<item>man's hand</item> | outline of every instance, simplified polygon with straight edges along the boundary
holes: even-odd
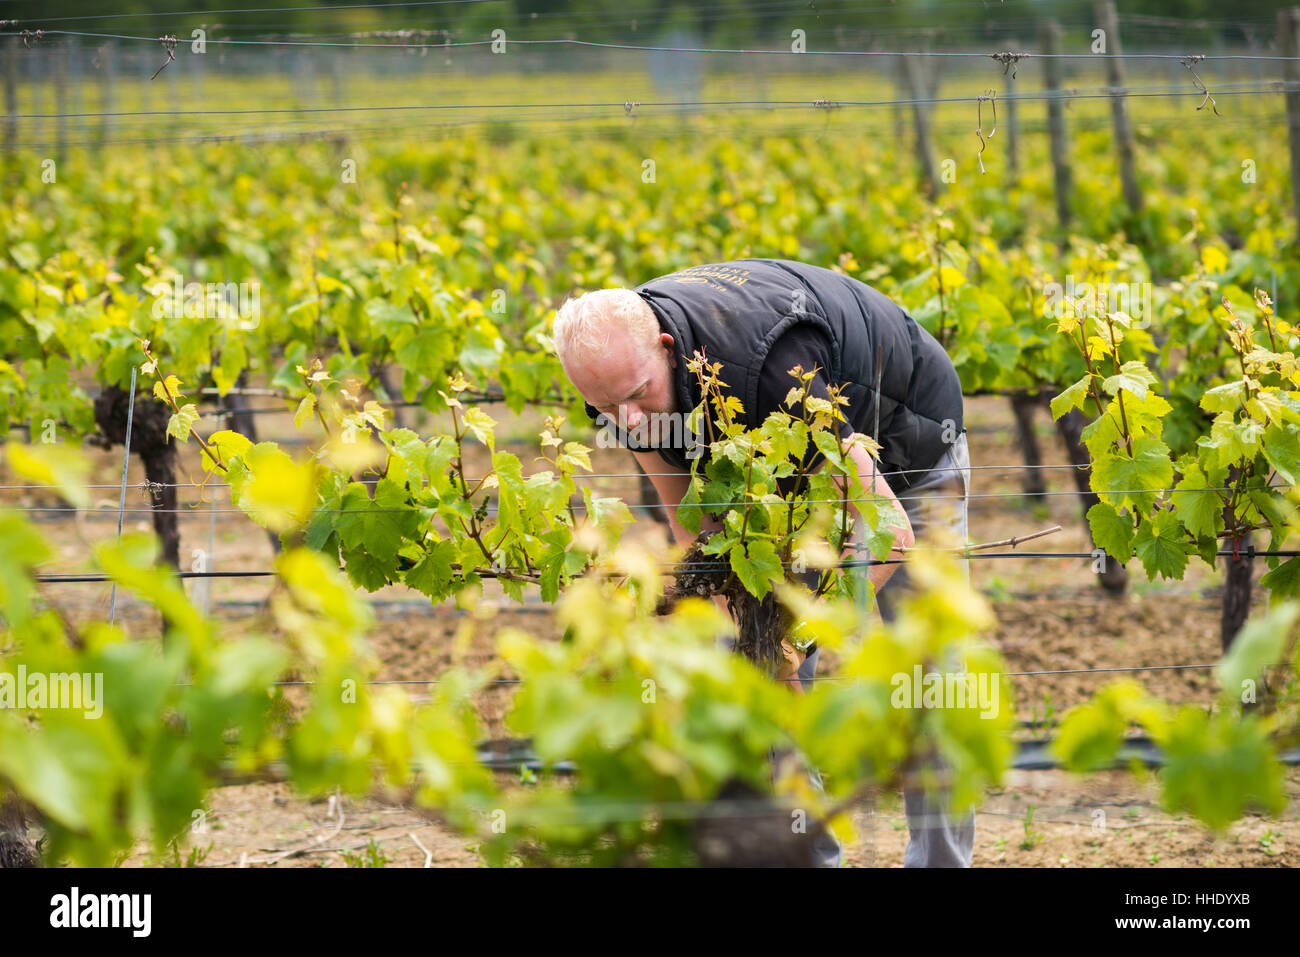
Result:
[[[904,555],[898,548],[911,548],[915,541],[913,530],[904,508],[880,472],[880,466],[861,445],[854,444],[849,450],[849,454],[857,465],[861,481],[868,494],[873,494],[887,499],[895,504],[903,518],[902,525],[888,526],[895,534],[895,547],[888,555],[889,559],[900,559]],[[869,578],[874,589],[878,592],[898,568],[897,561],[891,564],[879,564],[868,566]],[[857,503],[854,508],[859,509],[858,522],[852,540],[855,545],[861,542],[861,530],[865,526]],[[865,560],[868,556],[864,553],[860,556],[854,551],[852,559]]]
[[[794,694],[803,695],[804,691],[801,683],[798,679],[798,670],[806,657],[806,653],[796,649],[788,639],[783,639],[781,644],[783,655],[783,659],[777,671],[776,678],[787,686]]]

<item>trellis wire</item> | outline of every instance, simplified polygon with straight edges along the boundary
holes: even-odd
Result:
[[[1060,589],[1036,592],[1008,591],[995,588],[975,588],[981,595],[995,603],[1002,601],[1052,601],[1064,603],[1091,602],[1113,605],[1119,600],[1125,600],[1125,596],[1117,596],[1096,588],[1082,589]],[[428,601],[370,599],[367,604],[386,618],[426,616],[432,611],[436,617],[464,617],[472,613],[466,610],[437,605],[431,607]],[[1218,602],[1222,597],[1223,585],[1207,588],[1144,588],[1135,592],[1136,597],[1155,601],[1175,597],[1196,601]],[[525,613],[553,613],[556,607],[539,601],[525,601],[510,604],[481,602],[476,607],[506,614]],[[215,607],[244,610],[264,607],[265,599],[227,599],[214,602]],[[1257,603],[1267,601],[1267,596],[1255,593],[1252,600]]]
[[[389,126],[338,127],[307,130],[247,128],[237,132],[193,132],[185,135],[97,138],[65,141],[63,147],[146,146],[204,143],[308,142],[337,139],[341,137],[366,138],[373,136],[391,136],[393,128]],[[855,125],[832,126],[828,123],[819,126],[785,127],[779,132],[784,136],[807,135],[860,136],[864,134],[884,135],[890,128]],[[1286,113],[1215,118],[1215,128],[1246,126],[1256,129],[1263,123],[1274,125],[1285,122]],[[485,117],[448,122],[406,125],[407,131],[422,131],[460,129],[493,122]],[[1139,129],[1150,125],[1185,126],[1187,118],[1178,114],[1159,118],[1141,118],[1134,121]],[[1107,117],[1077,118],[1072,125],[1075,129],[1088,130],[1106,128],[1112,121]],[[666,138],[677,138],[698,135],[698,131],[685,127],[655,128],[653,135]],[[16,149],[44,149],[56,144],[57,139],[21,140],[8,145]],[[508,122],[541,125],[586,121],[588,117],[573,117],[569,119],[512,119]],[[1027,120],[1021,123],[1020,135],[1048,133],[1042,123]],[[567,134],[575,140],[593,139],[605,134],[599,130]],[[954,135],[968,131],[954,124],[935,128],[936,132]],[[755,130],[750,136],[770,135],[770,131]],[[1012,394],[988,391],[971,394]],[[729,131],[746,136],[745,131]],[[612,114],[604,119],[616,119]]]
[[[964,501],[968,499],[1011,498],[1030,498],[1080,495],[1077,490],[970,493],[963,495],[895,495],[899,501],[923,500],[930,501]],[[1208,492],[1217,491],[1236,491],[1234,486],[1191,488],[1172,487],[1168,488],[1108,489],[1097,490],[1097,494],[1110,495]],[[312,514],[376,514],[391,513],[408,514],[436,507],[430,505],[407,508],[314,509]],[[15,511],[38,512],[92,512],[110,510],[112,506],[10,506]],[[703,502],[677,506],[708,511],[720,508],[762,505],[769,504],[750,500],[734,502]],[[808,499],[797,500],[795,504],[837,504],[882,501],[881,496],[864,498]],[[166,509],[150,507],[126,508],[131,513],[195,513],[196,507]],[[1288,484],[1272,484],[1261,486],[1250,486],[1245,490],[1289,489],[1295,487]],[[626,503],[628,509],[658,509],[660,504]],[[217,510],[228,513],[245,514],[244,509],[231,507]],[[576,510],[587,511],[585,505],[574,505]]]
[[[970,51],[887,51],[792,49],[708,48],[628,44],[570,38],[526,39],[508,39],[511,44],[534,46],[564,45],[646,52],[669,52],[709,54],[785,56],[940,57],[995,59],[998,54]],[[260,40],[225,38],[207,38],[207,44],[250,46],[289,46],[410,49],[453,49],[494,45],[497,40],[439,41],[433,39],[412,43],[365,43],[306,40]],[[1042,53],[1016,52],[1018,59],[1084,59],[1088,60],[1127,59],[1184,60],[1188,55],[1134,52],[1114,54],[1106,53]],[[159,42],[160,37],[54,29],[43,31],[44,36],[64,36],[84,38],[122,40],[154,44]],[[1241,60],[1279,61],[1296,60],[1300,57],[1253,54],[1196,55],[1199,61]],[[23,36],[21,31],[10,31],[0,35]]]
[[[1145,671],[1186,670],[1210,670],[1217,667],[1216,663],[1202,664],[1126,666],[1103,668],[1046,670],[1019,672],[998,672],[1002,677],[1031,677],[1076,674],[1125,673]],[[423,686],[440,684],[444,679],[377,679],[360,682],[368,686]],[[808,678],[793,677],[772,679],[784,683],[794,683],[840,681],[860,681],[864,679],[847,676],[827,675]],[[496,678],[482,682],[482,686],[518,686],[528,683],[522,679]],[[272,681],[274,687],[313,687],[319,682],[300,680]],[[601,682],[613,684],[620,680],[615,678],[603,678]]]
[[[130,11],[125,13],[33,18],[29,21],[41,23],[117,19],[145,19],[182,16],[215,16],[236,13],[291,13],[404,8],[435,6],[454,6],[490,2],[495,0],[407,0],[400,2],[385,1],[376,3],[311,5],[294,7],[266,7],[153,12]],[[1141,25],[1184,26],[1203,28],[1210,25],[1236,26],[1246,22],[1266,26],[1273,22],[1267,17],[1248,18],[1176,17],[1141,14],[1120,14],[1119,19]],[[803,5],[802,0],[761,0],[747,5],[745,12]],[[694,12],[723,12],[728,20],[737,18],[737,10],[729,4],[699,4],[691,5]],[[850,2],[846,8],[855,12],[893,12],[897,10],[896,3],[886,3],[872,7]],[[942,4],[944,10],[977,6],[988,11],[989,0],[951,0]],[[657,8],[625,9],[614,12],[615,17],[650,15],[657,12]],[[598,9],[589,11],[565,11],[566,16],[607,17],[611,12]],[[1092,0],[1066,0],[1061,6],[1082,6]],[[904,26],[899,29],[923,32],[929,27]],[[1008,10],[1005,0],[1000,0],[1000,7]],[[1016,22],[1037,23],[1036,18]],[[249,28],[258,28],[266,25],[249,24]],[[840,8],[831,7],[832,12],[840,12]],[[1023,6],[1033,8],[1028,2]]]
[[[962,560],[1028,558],[1054,558],[1095,559],[1095,552],[1048,552],[1038,551],[1010,552],[968,551],[957,549],[934,549],[950,552]],[[179,578],[239,578],[276,576],[277,572],[270,570],[245,571],[175,572]],[[80,583],[113,581],[108,575],[68,573],[33,576],[35,581],[46,583]],[[1220,557],[1232,556],[1269,557],[1300,557],[1300,550],[1262,550],[1247,546],[1235,552],[1230,549],[1219,550],[1215,554]],[[700,562],[667,563],[660,567],[669,572],[708,570],[724,571],[730,568],[727,562]],[[906,563],[910,559],[903,557],[880,560],[874,558],[836,563],[824,567],[842,569]],[[481,578],[501,577],[513,580],[525,580],[528,575],[537,574],[536,570],[512,570],[499,574],[486,569],[471,571]],[[912,546],[908,552],[928,550],[921,546]]]
[[[404,25],[379,26],[365,30],[326,29],[305,32],[300,23],[219,23],[211,28],[257,34],[269,39],[321,39],[408,38],[424,39],[432,51],[444,46],[454,31],[440,28],[423,28]],[[1268,17],[1222,19],[1214,18],[1176,18],[1121,14],[1116,18],[1136,33],[1167,35],[1169,26],[1203,30],[1212,26],[1236,28],[1254,49],[1254,34],[1270,32],[1275,22]],[[658,15],[656,10],[565,10],[533,14],[523,23],[504,24],[512,30],[537,26],[555,27],[553,33],[572,32],[576,27],[600,29]],[[943,25],[942,38],[949,41],[965,39],[965,45],[974,46],[990,40],[981,23]],[[865,38],[930,36],[935,32],[933,27],[905,25],[856,29]],[[735,8],[692,4],[693,21],[696,25],[737,19]],[[1001,16],[996,25],[1001,36],[1035,31],[1041,19],[1032,15],[1018,18]],[[742,18],[795,5],[798,0],[758,0],[747,4]],[[858,14],[879,10],[896,11],[896,5],[872,8],[849,2],[842,8],[822,1],[818,13],[850,12]],[[128,14],[39,19],[42,24],[75,20],[136,19],[174,14]],[[293,12],[314,10],[349,9],[349,6],[316,8],[293,8]],[[1083,31],[1093,26],[1091,21],[1064,26]],[[1068,0],[1069,5],[1081,5],[1092,0]],[[240,12],[289,12],[272,9]],[[1168,47],[1174,43],[1165,36],[1162,41]],[[955,2],[948,7],[963,6]],[[215,12],[205,11],[204,17]]]
[[[1090,466],[1067,464],[1025,464],[972,466],[966,467],[972,471],[986,471],[995,470],[1014,471],[1034,469],[1070,469],[1080,471],[1087,471]],[[679,472],[640,472],[590,473],[584,472],[573,475],[574,479],[607,478],[639,479],[643,474],[649,477],[680,476]],[[194,482],[179,483],[142,483],[132,487],[144,493],[153,487],[168,488],[198,488]],[[51,486],[38,484],[20,484],[16,485],[0,485],[0,490],[49,491]],[[881,476],[929,472],[933,469],[904,469],[891,471],[880,471]],[[206,489],[231,487],[229,483],[210,481],[201,486]],[[89,489],[119,488],[117,483],[104,484],[91,484],[82,487]],[[819,473],[813,471],[797,471],[790,474],[807,476]],[[482,478],[466,476],[467,483],[476,483]],[[959,471],[956,469],[945,469],[942,471]]]
[[[904,469],[879,472],[883,476],[920,473],[934,471],[1005,471],[1066,469],[1085,472],[1091,469],[1091,465],[1059,464],[1026,464],[1019,463],[1010,465],[993,465],[969,466],[964,469]],[[575,473],[574,479],[609,478],[639,479],[643,474],[649,477],[672,477],[684,474],[679,472],[637,472],[589,473]],[[164,483],[146,482],[131,487],[144,493],[153,488],[231,488],[229,482],[209,481],[200,486],[192,482],[178,483]],[[20,484],[16,485],[0,485],[1,490],[49,491],[51,486],[38,484]],[[118,483],[91,484],[82,487],[89,489],[118,488]],[[820,473],[814,471],[795,471],[790,474],[808,476]],[[466,476],[466,483],[478,483],[483,477]],[[1018,495],[1030,495],[1035,493],[1007,493]]]
[[[1066,603],[1083,602],[1114,604],[1119,597],[1094,588],[1028,592],[991,588],[977,588],[981,595],[992,602],[1044,600]],[[381,613],[381,617],[397,618],[428,615],[432,611],[436,617],[464,617],[471,614],[468,610],[430,604],[428,600],[388,599],[370,599],[367,603],[370,608]],[[1209,588],[1167,587],[1148,587],[1135,590],[1135,597],[1155,600],[1176,597],[1197,601],[1220,601],[1224,586],[1214,586]],[[517,603],[478,602],[477,608],[508,614],[525,613],[554,613],[555,606],[541,601],[527,599]],[[265,607],[265,599],[225,599],[214,602],[217,607],[243,610]],[[1252,597],[1255,602],[1267,601],[1265,595],[1256,594]]]
[[[491,2],[496,0],[406,0],[406,2],[379,2],[373,3],[288,7],[238,8],[229,9],[151,12],[135,12],[119,14],[99,14],[93,15],[31,18],[31,22],[58,22],[115,19],[132,19],[189,16],[212,16],[239,13],[310,12],[319,11],[414,7],[458,5]]]
[[[345,107],[289,107],[215,110],[179,110],[9,114],[16,119],[118,118],[131,116],[174,117],[245,115],[462,110],[593,109],[609,110],[611,117],[628,116],[628,107],[673,109],[710,107],[734,109],[815,109],[917,105],[974,104],[980,101],[979,95],[948,97],[913,97],[878,100],[729,100],[586,102],[558,103],[540,102],[451,104],[374,105]],[[1126,88],[1103,87],[1083,92],[1068,87],[1048,93],[1014,93],[998,97],[1003,101],[1032,102],[1125,97],[1203,96],[1202,91],[1162,87]],[[1269,86],[1240,89],[1215,86],[1215,96],[1275,94],[1286,92],[1295,84],[1280,79],[1269,81]],[[527,122],[525,118],[511,118],[516,122]]]
[[[407,0],[403,2],[388,2],[361,4],[334,4],[293,7],[274,7],[156,12],[131,12],[115,14],[30,18],[30,22],[42,23],[115,19],[146,19],[183,16],[215,16],[236,13],[292,13],[442,6],[454,6],[490,2],[495,0]],[[1198,17],[1186,18],[1122,15],[1121,19],[1164,25],[1196,25],[1208,24],[1235,25],[1241,22],[1269,23],[1266,18],[1231,20]],[[796,5],[801,0],[776,0],[776,2],[758,2],[747,5],[746,12],[757,9],[764,10]],[[737,11],[730,5],[692,4],[693,11],[720,11],[726,13],[728,19],[735,18]],[[945,9],[980,6],[987,9],[988,0],[955,0],[944,4]],[[880,12],[897,10],[893,3],[869,8],[855,2],[849,7],[856,12]],[[590,11],[564,11],[567,16],[606,17],[610,11],[594,10]],[[650,8],[617,11],[618,17],[650,15],[658,11]],[[1070,5],[1078,6],[1092,0],[1070,0]],[[249,28],[263,28],[267,25],[248,24]]]

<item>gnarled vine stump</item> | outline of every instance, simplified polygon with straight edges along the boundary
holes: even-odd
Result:
[[[144,466],[146,479],[150,484],[149,495],[153,511],[153,525],[161,544],[164,561],[180,571],[176,480],[176,446],[168,440],[167,425],[172,413],[165,403],[150,396],[137,395],[131,417],[131,451],[138,455]],[[95,420],[109,447],[125,444],[130,396],[128,391],[109,385],[96,398],[94,404]]]

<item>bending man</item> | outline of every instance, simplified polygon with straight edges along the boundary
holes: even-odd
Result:
[[[907,519],[895,532],[895,546],[905,548],[925,540],[943,523],[965,542],[969,468],[960,384],[952,362],[938,342],[898,305],[866,284],[829,269],[788,260],[744,259],[687,268],[649,281],[633,289],[603,289],[566,301],[558,311],[553,334],[564,371],[585,399],[587,413],[598,425],[617,422],[619,437],[631,447],[667,509],[674,538],[685,547],[693,538],[676,519],[676,507],[688,489],[692,451],[682,428],[670,430],[672,440],[639,447],[627,437],[652,421],[681,421],[701,400],[699,385],[685,363],[699,349],[721,366],[724,394],[737,396],[743,403],[745,426],[754,429],[781,406],[794,383],[788,372],[794,366],[823,371],[812,383],[811,393],[826,398],[828,385],[838,385],[849,400],[843,432],[873,435],[877,414],[875,395],[879,354],[880,407],[878,413],[881,469],[876,470],[861,446],[851,450],[864,484],[875,476],[874,493],[899,503]],[[973,847],[973,812],[954,818],[944,812],[941,798],[904,788],[910,835],[904,866],[969,866]],[[902,563],[869,565],[868,575],[884,619],[892,620],[909,579]],[[819,650],[812,648],[797,670],[805,689],[813,681]]]

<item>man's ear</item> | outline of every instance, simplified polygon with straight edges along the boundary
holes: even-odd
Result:
[[[672,335],[665,333],[661,333],[658,340],[667,353],[670,368],[675,368],[677,363],[677,357],[674,349],[675,341]]]

